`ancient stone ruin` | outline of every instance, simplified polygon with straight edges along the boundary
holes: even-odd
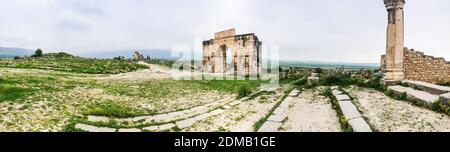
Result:
[[[437,58],[425,55],[421,52],[417,52],[412,49],[410,50],[404,47],[404,19],[403,21],[404,13],[403,8],[406,0],[384,0],[388,13],[387,43],[386,48],[386,55],[381,55],[381,71],[385,74],[383,81],[387,83],[404,80],[411,80],[422,81],[430,83],[445,83],[450,82],[450,63],[441,58]]]
[[[133,60],[136,61],[140,61],[144,60],[144,56],[137,51],[135,51],[133,55]]]
[[[203,72],[233,74],[234,76],[241,75],[246,75],[244,76],[253,75],[257,75],[261,73],[261,47],[262,43],[254,33],[244,34],[240,35],[236,35],[235,29],[231,29],[216,33],[215,34],[214,39],[203,41]]]

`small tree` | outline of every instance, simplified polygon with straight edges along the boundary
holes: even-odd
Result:
[[[40,49],[38,49],[34,52],[36,53],[31,56],[32,57],[42,57],[43,53],[44,52]]]

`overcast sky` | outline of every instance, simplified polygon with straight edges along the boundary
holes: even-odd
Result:
[[[265,45],[280,45],[282,59],[299,60],[332,61],[363,63],[378,63],[380,55],[385,52],[386,18],[387,13],[382,0],[285,0],[281,1],[269,0],[0,0],[0,46],[7,47],[19,47],[32,49],[41,48],[46,50],[65,51],[73,53],[85,51],[129,49],[165,49],[169,50],[176,45],[186,45],[193,47],[195,37],[201,37],[205,40],[213,37],[214,32],[236,27],[237,33],[256,33]],[[425,52],[426,54],[443,57],[450,60],[450,1],[446,0],[406,0],[405,45]]]

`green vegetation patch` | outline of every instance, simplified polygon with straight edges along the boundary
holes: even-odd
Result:
[[[49,53],[34,57],[29,57],[19,58],[12,60],[0,60],[0,67],[20,68],[41,69],[45,69],[61,71],[73,72],[77,73],[100,74],[114,74],[135,71],[139,69],[144,69],[148,67],[144,66],[132,61],[124,60],[102,59],[93,59],[78,57],[62,52],[58,53]]]

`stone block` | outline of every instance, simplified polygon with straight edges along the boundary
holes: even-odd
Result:
[[[213,116],[218,115],[224,112],[224,110],[222,109],[217,109],[212,111],[209,113]]]
[[[430,94],[439,95],[443,94],[448,93],[450,92],[450,87],[442,86],[429,83],[420,81],[404,80],[403,83],[407,83],[410,86],[414,88],[419,88],[419,89],[424,91],[430,93]]]
[[[144,131],[150,131],[151,132],[158,131],[158,126],[151,126],[143,128]]]
[[[338,101],[340,101],[351,100],[349,99],[351,98],[346,95],[339,95],[335,96]]]
[[[388,89],[392,91],[396,94],[408,93],[406,92],[410,91],[415,89],[413,89],[408,87],[405,87],[397,85],[395,86],[389,86]]]
[[[275,109],[273,113],[273,114],[278,115],[286,114],[287,113],[287,109],[289,108],[286,107],[279,107]]]
[[[76,123],[75,128],[86,131],[91,132],[115,132],[116,130],[117,129],[105,127],[99,127],[83,124],[77,124]]]
[[[170,124],[166,124],[158,126],[158,130],[163,131],[171,129],[175,127],[176,125],[173,123],[168,123]]]
[[[119,132],[142,132],[142,130],[137,128],[122,128],[117,131]]]
[[[340,91],[336,90],[332,90],[332,94],[335,96],[341,95],[343,93]]]
[[[197,122],[194,118],[190,118],[190,119],[183,120],[176,122],[177,127],[181,129],[187,128],[192,126]]]
[[[259,132],[278,132],[278,130],[281,126],[283,124],[279,122],[267,121],[266,121],[261,127],[258,131]]]
[[[360,118],[361,116],[361,115],[357,109],[357,107],[350,101],[339,101],[338,103],[341,109],[341,110],[346,118],[347,118],[347,120],[355,119],[356,118]]]
[[[285,119],[287,118],[287,114],[280,114],[278,115],[272,115],[266,120],[276,122],[281,122]]]
[[[448,93],[440,95],[440,101],[445,104],[449,105],[450,103],[450,93]]]
[[[435,101],[439,100],[439,96],[438,95],[434,95],[424,91],[415,90],[411,90],[407,92],[407,98],[410,100],[412,100],[420,102],[426,105],[431,106]]]
[[[363,118],[356,118],[358,119],[353,119],[348,121],[349,125],[352,127],[354,132],[372,132],[372,131],[370,127],[367,123]]]

